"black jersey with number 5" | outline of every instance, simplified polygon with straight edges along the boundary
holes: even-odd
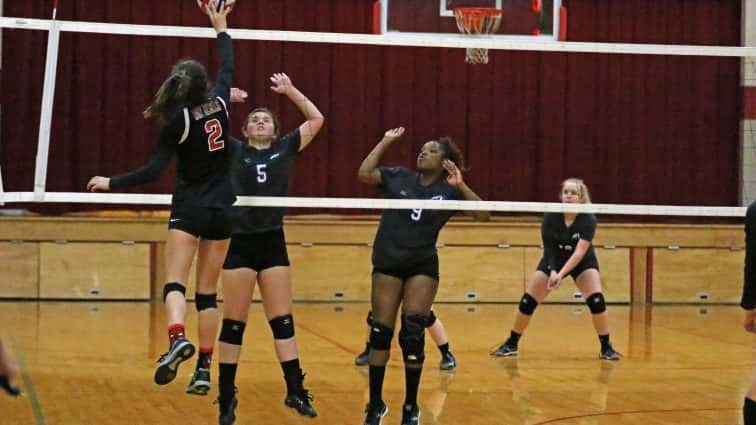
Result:
[[[229,179],[230,159],[228,144],[230,134],[229,130],[228,105],[234,65],[232,43],[229,35],[224,32],[218,34],[217,39],[221,57],[221,64],[215,87],[214,96],[202,104],[192,107],[184,107],[165,116],[160,128],[157,143],[146,165],[139,169],[112,177],[110,181],[110,189],[117,189],[146,183],[157,179],[165,168],[173,155],[177,155],[177,171],[172,203],[172,207],[215,207],[224,208],[230,206],[235,199]]]
[[[384,210],[381,215],[380,223],[375,238],[372,257],[373,266],[377,268],[388,268],[423,260],[435,255],[438,235],[443,226],[457,211],[439,210]],[[465,198],[458,189],[450,185],[443,178],[426,187],[419,184],[420,173],[401,167],[380,167],[381,177],[381,188],[387,198],[406,199],[460,200]]]
[[[301,143],[299,127],[285,136],[271,143],[270,147],[266,149],[257,149],[241,142],[235,142],[235,149],[232,170],[232,182],[235,195],[242,196],[286,196],[288,192],[288,187],[291,164],[299,151]],[[231,214],[233,226],[232,235],[239,235],[263,232],[282,228],[285,207],[256,207],[234,206]]]
[[[549,271],[554,270],[558,272],[574,251],[579,241],[584,240],[591,242],[595,234],[597,222],[595,215],[591,214],[577,214],[573,222],[567,227],[563,213],[544,213],[541,229],[544,255]],[[598,264],[593,246],[591,244],[582,260],[581,264],[587,263]]]

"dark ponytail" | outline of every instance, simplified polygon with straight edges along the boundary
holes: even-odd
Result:
[[[181,60],[174,66],[171,74],[162,84],[156,93],[152,102],[143,112],[143,116],[146,118],[156,115],[164,116],[180,107],[189,106],[196,106],[206,101],[208,96],[208,84],[205,70],[203,65],[194,60]]]

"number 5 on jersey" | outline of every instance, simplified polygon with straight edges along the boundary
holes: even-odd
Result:
[[[267,164],[258,164],[256,165],[257,175],[257,181],[258,183],[262,183],[266,182],[267,178],[266,168]]]
[[[213,151],[225,148],[224,147],[224,140],[220,137],[222,137],[222,128],[221,124],[218,119],[213,119],[206,122],[204,126],[205,131],[208,135],[208,143],[209,151]]]

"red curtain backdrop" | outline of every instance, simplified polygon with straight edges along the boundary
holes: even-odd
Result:
[[[740,60],[736,58],[587,54],[492,51],[489,65],[466,66],[462,49],[404,48],[327,44],[236,41],[236,85],[251,92],[247,105],[233,105],[232,124],[236,137],[246,112],[261,104],[279,112],[285,130],[299,126],[303,117],[287,99],[270,91],[268,77],[275,72],[285,71],[326,116],[325,128],[295,164],[291,185],[291,196],[377,196],[378,192],[355,179],[359,163],[388,127],[405,126],[409,132],[389,152],[383,163],[412,166],[420,145],[433,138],[449,134],[464,149],[468,162],[467,182],[486,200],[555,201],[560,180],[572,175],[585,178],[595,202],[737,206],[739,182]],[[190,56],[205,62],[213,74],[217,64],[213,40],[62,33],[61,38],[47,186],[49,191],[83,191],[89,176],[115,174],[143,164],[155,139],[157,122],[142,119],[141,112],[178,58]],[[719,45],[740,45],[740,2],[705,0],[622,0],[569,0],[569,41],[585,41]],[[0,162],[6,191],[32,191],[47,34],[39,31],[3,30]],[[231,27],[336,32],[371,33],[372,0],[287,0],[263,2],[240,0],[229,20]],[[59,19],[124,23],[204,26],[208,24],[192,0],[172,1],[60,0]],[[4,1],[3,16],[49,18],[52,0]],[[171,170],[159,182],[132,190],[141,193],[170,193],[174,176]],[[53,213],[88,207],[79,205],[52,207]]]

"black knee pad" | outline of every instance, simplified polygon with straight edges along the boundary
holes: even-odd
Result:
[[[282,339],[286,339],[294,337],[295,333],[293,318],[294,317],[290,314],[282,316],[279,316],[272,319],[268,322],[272,330],[274,338],[278,340]]]
[[[393,336],[394,332],[393,328],[390,328],[378,322],[373,321],[371,328],[370,337],[370,348],[377,350],[389,350],[391,347],[391,343]]]
[[[590,295],[586,299],[586,303],[590,310],[592,314],[598,314],[602,313],[606,311],[606,306],[604,297],[602,293],[598,292]]]
[[[241,346],[243,341],[243,337],[246,325],[247,323],[230,319],[223,319],[219,339],[220,342]]]
[[[427,319],[426,328],[430,328],[436,322],[437,318],[433,310],[431,310],[429,315]]]
[[[186,290],[185,286],[177,282],[169,282],[164,285],[163,296],[164,303],[167,297],[167,296],[170,292],[177,291],[181,293],[181,294],[185,296]]]
[[[425,337],[424,332],[428,319],[428,315],[402,315],[402,327],[399,334],[399,343],[403,353],[404,361],[406,365],[422,365],[425,357],[424,353]]]
[[[197,311],[200,312],[207,309],[217,309],[217,294],[203,294],[195,293],[195,306]]]
[[[529,294],[525,293],[522,297],[519,304],[519,311],[523,314],[529,316],[533,314],[538,304],[537,300]]]
[[[374,318],[373,317],[372,310],[369,310],[366,318],[366,322],[368,326],[372,326]]]

